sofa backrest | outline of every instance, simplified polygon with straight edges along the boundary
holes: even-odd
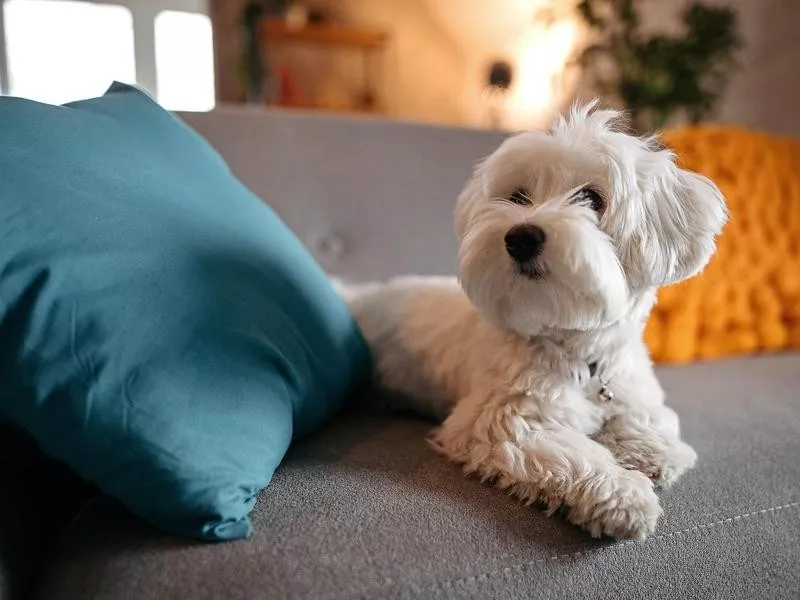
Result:
[[[475,163],[488,154],[504,139],[500,133],[436,127],[369,118],[352,118],[246,108],[220,108],[209,113],[186,113],[179,115],[217,148],[240,179],[275,209],[317,257],[328,272],[352,281],[379,279],[401,274],[447,275],[456,273],[457,242],[453,230],[453,209],[458,194]]]

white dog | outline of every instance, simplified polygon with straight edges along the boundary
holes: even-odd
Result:
[[[512,136],[478,167],[457,201],[456,226],[460,242],[460,281],[444,278],[402,278],[389,282],[341,289],[371,347],[379,385],[401,394],[409,408],[444,419],[432,435],[432,443],[449,458],[529,503],[544,501],[552,512],[566,505],[569,520],[595,535],[642,539],[653,531],[662,511],[653,484],[668,485],[695,464],[696,453],[680,439],[677,415],[664,405],[664,394],[654,374],[641,334],[659,286],[695,276],[708,262],[728,214],[721,193],[709,179],[678,168],[671,152],[618,129],[618,112],[595,109],[593,103],[559,119],[551,130]]]

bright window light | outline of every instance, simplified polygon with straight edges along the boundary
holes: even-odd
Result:
[[[203,14],[173,11],[161,11],[155,20],[156,76],[159,103],[169,110],[198,111],[206,111],[212,109],[215,103],[212,25],[209,17]]]
[[[68,0],[6,0],[3,4],[5,27],[5,34],[10,94],[53,104],[98,96],[105,92],[113,80],[131,83],[136,81],[133,22],[131,12],[123,6]]]

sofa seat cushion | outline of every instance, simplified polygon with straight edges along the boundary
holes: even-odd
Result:
[[[558,517],[547,518],[539,508],[526,508],[499,491],[468,478],[428,448],[424,440],[429,424],[416,419],[364,414],[342,416],[316,436],[292,449],[253,514],[254,536],[247,541],[211,546],[187,542],[156,533],[109,502],[99,502],[83,516],[64,540],[46,578],[44,598],[59,600],[131,598],[319,599],[438,598],[567,598],[796,599],[800,590],[800,460],[800,353],[664,368],[660,372],[672,404],[681,415],[684,435],[701,455],[697,467],[661,496],[665,512],[654,536],[643,542],[596,541]]]

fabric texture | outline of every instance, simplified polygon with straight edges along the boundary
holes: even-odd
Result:
[[[368,367],[368,352],[350,314],[315,261],[272,210],[235,179],[220,156],[196,134],[137,89],[116,83],[104,97],[57,107],[14,98],[0,99],[0,416],[29,431],[48,455],[58,458],[143,517],[172,532],[213,540],[242,538],[251,532],[247,515],[292,440],[313,431],[334,412]]]
[[[685,438],[699,451],[699,464],[671,488],[660,493],[665,513],[654,536],[642,543],[593,540],[561,518],[547,518],[541,508],[525,507],[499,490],[469,479],[425,444],[428,422],[381,415],[376,397],[368,396],[376,414],[340,416],[315,437],[292,448],[253,514],[255,533],[248,542],[210,546],[169,538],[137,522],[113,505],[101,501],[85,512],[63,539],[39,597],[51,600],[107,600],[123,598],[273,600],[313,598],[317,600],[372,599],[584,599],[711,600],[796,599],[800,594],[800,462],[800,404],[797,393],[800,378],[800,353],[660,369],[659,374],[680,417]]]
[[[800,141],[726,126],[706,125],[667,132],[664,141],[674,149],[684,167],[703,173],[716,182],[726,197],[732,218],[718,240],[718,251],[702,275],[677,285],[663,288],[646,330],[646,340],[657,362],[686,362],[692,360],[800,348]]]
[[[269,198],[271,206],[302,240],[328,272],[352,281],[381,280],[405,274],[430,275],[455,275],[457,268],[458,243],[452,221],[456,198],[476,163],[494,150],[506,136],[503,132],[446,128],[381,119],[321,115],[302,111],[261,111],[222,106],[208,113],[182,113],[182,118],[204,136],[225,157],[238,177],[260,197]]]

